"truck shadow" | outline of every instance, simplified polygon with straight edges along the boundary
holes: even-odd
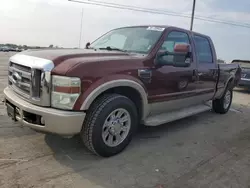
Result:
[[[167,138],[168,135],[179,131],[183,131],[193,125],[193,123],[199,121],[200,117],[198,116],[213,116],[216,114],[209,112],[205,112],[198,115],[193,116],[158,126],[152,127],[148,127],[143,125],[139,125],[137,133],[134,137],[132,141],[124,152],[113,157],[115,157],[126,153],[130,150],[137,145],[140,144],[140,147],[144,145],[146,146],[148,144],[143,141],[147,140],[153,143],[157,140],[163,138]],[[69,154],[72,158],[76,159],[72,154],[76,152],[82,155],[79,159],[85,159],[86,155],[92,157],[96,155],[91,152],[84,146],[79,134],[71,138],[64,138],[60,136],[51,134],[47,134],[45,137],[45,141],[49,147],[53,150],[55,154]],[[103,160],[108,158],[96,157]]]
[[[73,172],[101,186],[114,187],[108,182],[117,181],[120,177],[124,176],[128,178],[132,178],[137,174],[139,169],[134,169],[133,163],[137,163],[144,159],[143,155],[152,158],[161,158],[162,153],[166,153],[166,148],[175,147],[182,147],[184,144],[183,139],[167,140],[172,138],[177,133],[184,132],[192,126],[198,126],[197,121],[209,119],[216,114],[209,112],[205,112],[201,114],[156,127],[147,127],[141,126],[130,145],[121,153],[115,156],[108,158],[102,158],[95,155],[88,151],[83,145],[80,136],[76,136],[72,138],[68,139],[53,135],[45,135],[45,141],[50,148],[54,151],[54,156],[57,161],[63,165],[72,168]],[[130,172],[131,169],[122,169],[126,167],[135,170]],[[151,164],[146,168],[151,168]],[[108,177],[109,181],[106,181]]]

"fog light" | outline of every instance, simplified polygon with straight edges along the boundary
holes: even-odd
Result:
[[[43,117],[41,117],[40,121],[41,125],[45,125],[45,121]]]

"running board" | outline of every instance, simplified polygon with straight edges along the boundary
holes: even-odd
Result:
[[[197,114],[203,112],[211,110],[211,106],[203,104],[202,105],[198,105],[186,108],[181,109],[181,110],[165,113],[160,114],[152,116],[150,116],[144,121],[144,125],[149,126],[156,126],[170,122],[180,119]]]

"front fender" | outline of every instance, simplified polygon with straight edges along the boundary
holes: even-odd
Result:
[[[139,93],[142,100],[142,119],[143,119],[148,115],[149,111],[148,106],[148,102],[147,93],[142,83],[138,80],[131,76],[131,77],[126,75],[122,77],[120,77],[116,75],[114,78],[114,76],[107,78],[103,78],[97,81],[91,85],[91,87],[86,90],[80,98],[78,105],[79,110],[88,110],[89,108],[96,98],[106,91],[113,88],[118,87],[122,87],[122,86],[126,87],[130,87],[134,89]]]

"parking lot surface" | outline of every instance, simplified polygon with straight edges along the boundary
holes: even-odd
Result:
[[[85,148],[78,136],[68,139],[53,135],[45,135],[34,131],[26,127],[22,127],[10,120],[7,116],[2,102],[0,102],[0,187],[7,188],[31,188],[35,187],[54,188],[71,187],[78,188],[136,188],[209,187],[213,188],[228,187],[238,188],[250,186],[250,111],[250,92],[242,89],[235,89],[234,98],[231,110],[226,115],[219,115],[212,112],[207,112],[158,127],[141,129],[134,139],[124,152],[111,158],[101,158],[94,155]],[[2,92],[7,83],[8,59],[14,53],[6,53],[0,52],[0,99],[4,98]]]

